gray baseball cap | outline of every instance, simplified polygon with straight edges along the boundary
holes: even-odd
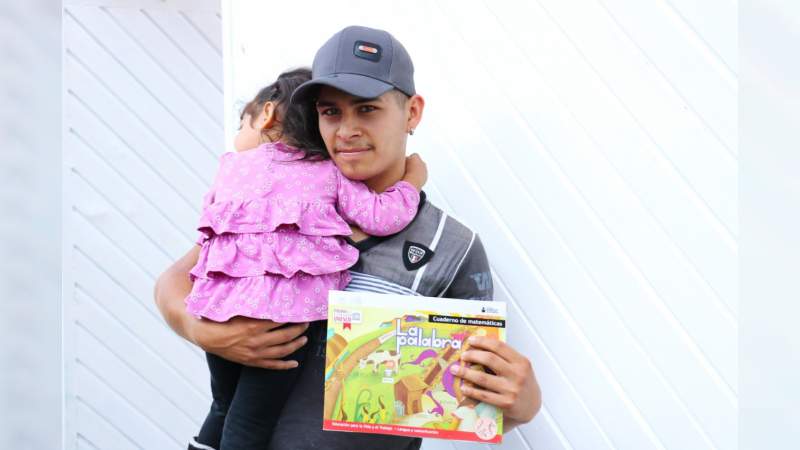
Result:
[[[413,65],[410,57],[402,44],[386,31],[359,26],[349,26],[333,35],[316,53],[312,67],[312,79],[299,86],[293,93],[290,102],[302,102],[316,93],[318,88],[323,85],[330,86],[355,96],[365,98],[375,98],[394,88],[399,90],[410,96],[415,94],[413,75]]]

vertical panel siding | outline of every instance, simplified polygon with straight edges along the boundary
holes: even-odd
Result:
[[[158,273],[192,246],[200,199],[215,172],[217,156],[223,151],[222,100],[221,20],[217,2],[139,1],[65,1],[63,20],[64,44],[64,181],[65,185],[64,324],[66,407],[65,445],[69,449],[184,449],[188,438],[196,432],[209,404],[207,369],[201,353],[168,330],[152,302],[152,286]]]

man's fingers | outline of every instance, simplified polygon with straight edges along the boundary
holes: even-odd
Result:
[[[293,360],[283,361],[285,360],[278,360],[269,359],[265,360],[261,360],[257,365],[257,367],[274,370],[289,370],[298,367],[298,362]]]
[[[257,347],[262,347],[282,344],[287,343],[303,333],[308,327],[307,323],[297,323],[277,329],[265,330],[265,332],[257,335],[252,343]]]
[[[489,351],[471,349],[464,352],[461,357],[462,361],[480,364],[490,369],[495,373],[499,375],[510,375],[510,366],[508,362],[494,353]]]
[[[277,329],[271,329],[269,328],[265,330],[265,333],[274,335],[283,338],[287,338],[291,339],[303,333],[309,327],[309,323],[305,322],[303,323],[297,323],[289,324]]]
[[[307,336],[301,336],[291,341],[283,344],[263,347],[256,350],[255,359],[277,359],[285,357],[293,353],[307,343]]]
[[[464,395],[470,398],[493,405],[503,410],[507,410],[513,406],[513,402],[509,395],[503,395],[472,386],[462,386],[461,391]]]
[[[258,319],[254,319],[252,320],[257,320],[257,327],[262,330],[265,331],[269,331],[281,326],[283,323],[276,322],[269,320]]]
[[[505,392],[507,382],[502,378],[498,376],[489,374],[483,371],[453,365],[451,368],[451,373],[470,382],[479,387],[500,393]]]
[[[521,356],[519,353],[507,344],[495,338],[476,336],[472,336],[468,339],[468,343],[471,347],[480,348],[489,351],[498,355],[509,362],[513,362]]]

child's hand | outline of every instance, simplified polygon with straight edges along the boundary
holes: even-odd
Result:
[[[403,180],[408,182],[415,186],[419,191],[427,181],[428,175],[427,167],[425,163],[418,154],[414,153],[406,158],[406,170]]]

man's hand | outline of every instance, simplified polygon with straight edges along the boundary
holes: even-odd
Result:
[[[306,343],[306,337],[299,337],[308,327],[307,323],[294,324],[278,329],[280,323],[237,316],[227,322],[219,323],[204,319],[198,319],[187,312],[183,301],[193,288],[189,278],[189,271],[197,262],[200,251],[200,246],[193,246],[188,252],[165,271],[157,280],[154,290],[154,295],[157,307],[167,323],[176,333],[210,353],[216,354],[226,359],[246,365],[271,369],[290,369],[297,366],[297,361],[284,361],[279,359],[289,355]]]
[[[197,319],[188,325],[187,333],[192,341],[209,353],[213,353],[228,360],[249,366],[283,370],[297,367],[298,363],[293,360],[281,360],[307,343],[307,337],[301,335],[308,327],[308,323],[291,324],[277,329],[282,323],[236,316],[223,324],[204,319]]]
[[[461,386],[461,392],[472,399],[496,406],[503,411],[505,420],[511,421],[506,431],[517,424],[529,422],[538,412],[541,406],[541,392],[530,361],[507,344],[494,338],[471,336],[468,342],[472,348],[462,354],[461,361],[482,365],[491,370],[495,375],[479,370],[456,366],[452,366],[452,373],[468,382]]]

